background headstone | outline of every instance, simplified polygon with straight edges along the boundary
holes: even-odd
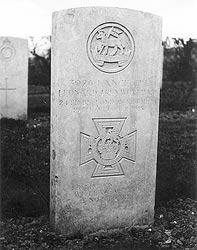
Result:
[[[52,102],[51,137],[51,224],[65,235],[73,235],[79,232],[84,233],[102,229],[148,224],[153,221],[154,211],[156,171],[159,102],[159,91],[161,83],[162,63],[161,18],[150,14],[127,9],[96,7],[88,7],[55,12],[53,16],[52,55]]]
[[[27,40],[18,38],[8,37],[0,37],[0,118],[4,117],[8,118],[21,119],[26,119],[27,115],[27,99],[28,81],[27,83],[28,77],[28,45]]]

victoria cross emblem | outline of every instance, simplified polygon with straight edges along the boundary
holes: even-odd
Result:
[[[93,160],[97,163],[97,165],[91,177],[117,176],[124,174],[120,161],[124,158],[132,162],[135,162],[136,141],[136,137],[137,131],[133,131],[123,137],[119,136],[126,118],[111,118],[107,119],[101,118],[94,118],[93,121],[98,133],[98,137],[94,137],[85,133],[81,132],[81,152],[80,165],[85,164]]]
[[[100,25],[92,31],[88,39],[87,46],[87,50],[89,58],[93,65],[100,70],[109,73],[118,72],[122,70],[128,66],[132,59],[134,55],[134,49],[135,49],[133,37],[130,33],[124,26],[114,22],[105,23]]]

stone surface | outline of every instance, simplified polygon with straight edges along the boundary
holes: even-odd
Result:
[[[28,47],[27,40],[19,38],[7,37],[0,37],[0,98],[0,118],[4,117],[18,119],[26,119],[27,115],[27,91],[28,67]]]
[[[156,171],[159,98],[159,92],[161,83],[162,61],[161,18],[147,13],[127,9],[96,7],[88,7],[66,10],[54,13],[53,18],[52,53],[52,100],[51,139],[51,223],[54,228],[66,235],[74,235],[78,233],[87,233],[102,229],[141,225],[145,225],[153,221],[154,211]]]

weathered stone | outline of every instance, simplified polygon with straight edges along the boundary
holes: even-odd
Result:
[[[52,102],[51,137],[51,222],[54,227],[66,235],[91,232],[102,229],[139,225],[144,225],[153,222],[155,193],[159,99],[162,65],[161,18],[150,14],[126,9],[97,7],[71,9],[53,13],[52,61]]]
[[[28,68],[28,47],[27,40],[18,38],[8,37],[0,37],[0,118],[4,117],[8,118],[21,119],[26,119],[27,115],[27,90]]]

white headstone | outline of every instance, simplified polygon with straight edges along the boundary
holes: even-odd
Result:
[[[148,224],[152,222],[154,214],[156,170],[159,99],[162,69],[161,18],[155,15],[127,9],[96,7],[89,7],[66,10],[54,13],[53,18],[52,51],[52,107],[51,130],[51,224],[65,235],[74,235],[78,232],[83,233],[91,232],[102,229]]]
[[[27,91],[28,81],[27,83],[28,77],[28,47],[27,40],[18,38],[8,37],[0,37],[0,118],[4,117],[8,118],[21,119],[26,119],[27,115]]]

